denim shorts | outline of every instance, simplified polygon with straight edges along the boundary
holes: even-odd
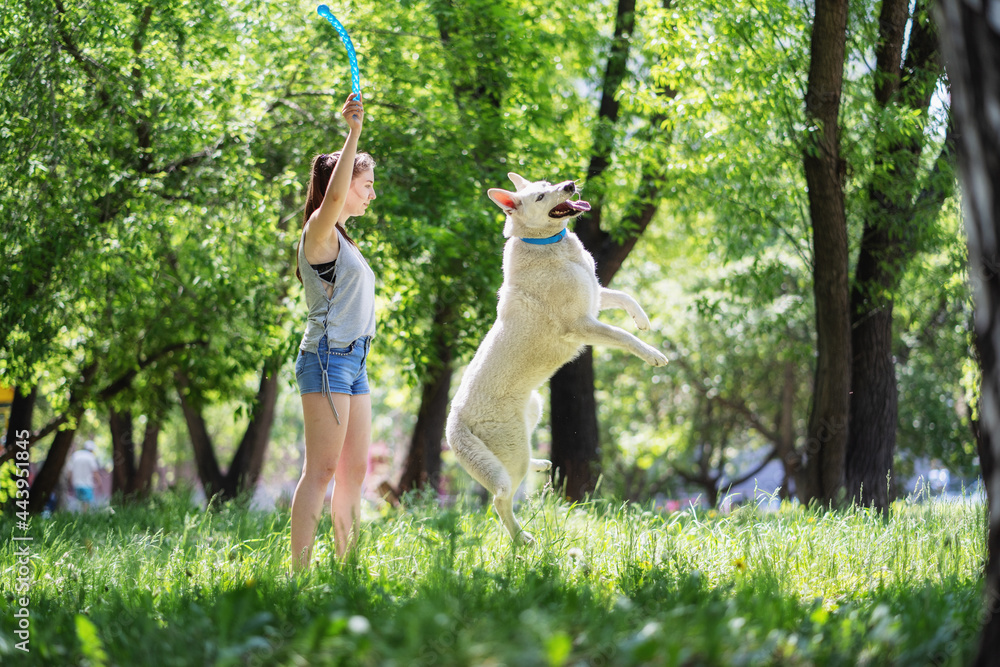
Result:
[[[326,335],[319,340],[317,353],[305,352],[300,349],[297,358],[295,368],[300,394],[313,393],[326,393],[327,386],[329,392],[352,395],[369,394],[370,390],[368,380],[366,362],[372,338],[365,335],[344,348],[328,348]],[[326,387],[323,380],[327,381]]]

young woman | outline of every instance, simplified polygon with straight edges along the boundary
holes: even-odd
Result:
[[[293,569],[309,567],[317,525],[323,508],[326,489],[331,479],[335,479],[331,507],[337,554],[341,557],[357,540],[362,484],[366,472],[372,413],[366,366],[366,360],[375,331],[374,274],[343,226],[352,217],[364,214],[374,194],[374,161],[369,154],[356,152],[364,117],[362,101],[351,94],[341,110],[350,132],[341,152],[319,155],[313,160],[297,260],[297,275],[303,285],[309,314],[295,369],[303,407],[305,426],[305,464],[293,498],[291,514],[291,544]]]

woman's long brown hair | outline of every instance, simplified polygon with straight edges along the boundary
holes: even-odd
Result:
[[[321,154],[314,157],[312,162],[303,220],[303,229],[311,216],[321,205],[334,170],[342,152],[338,151],[330,154]],[[352,179],[366,170],[374,167],[376,163],[373,157],[369,153],[359,152],[355,158],[352,175]],[[351,244],[357,246],[341,223],[337,222],[336,227]],[[300,269],[298,262],[298,253],[296,253],[296,276],[301,284],[302,281]]]

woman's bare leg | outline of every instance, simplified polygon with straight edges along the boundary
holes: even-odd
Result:
[[[302,473],[293,497],[291,509],[291,541],[292,565],[295,570],[306,569],[310,564],[317,526],[323,507],[326,489],[338,468],[338,463],[352,420],[350,407],[351,397],[345,394],[331,394],[342,423],[337,423],[326,396],[322,393],[308,393],[302,395],[305,430],[305,460]],[[339,538],[336,549],[340,550]],[[370,415],[368,427],[370,431]]]
[[[363,394],[350,397],[349,417],[347,421],[348,426],[339,461],[336,467],[334,488],[331,503],[331,513],[334,525],[337,555],[342,557],[357,541],[363,483],[368,465],[368,454],[371,437],[372,407],[370,394]]]

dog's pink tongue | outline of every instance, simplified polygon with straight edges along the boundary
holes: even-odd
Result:
[[[592,208],[588,202],[581,200],[569,200],[565,203],[575,210],[580,211],[588,211]]]

